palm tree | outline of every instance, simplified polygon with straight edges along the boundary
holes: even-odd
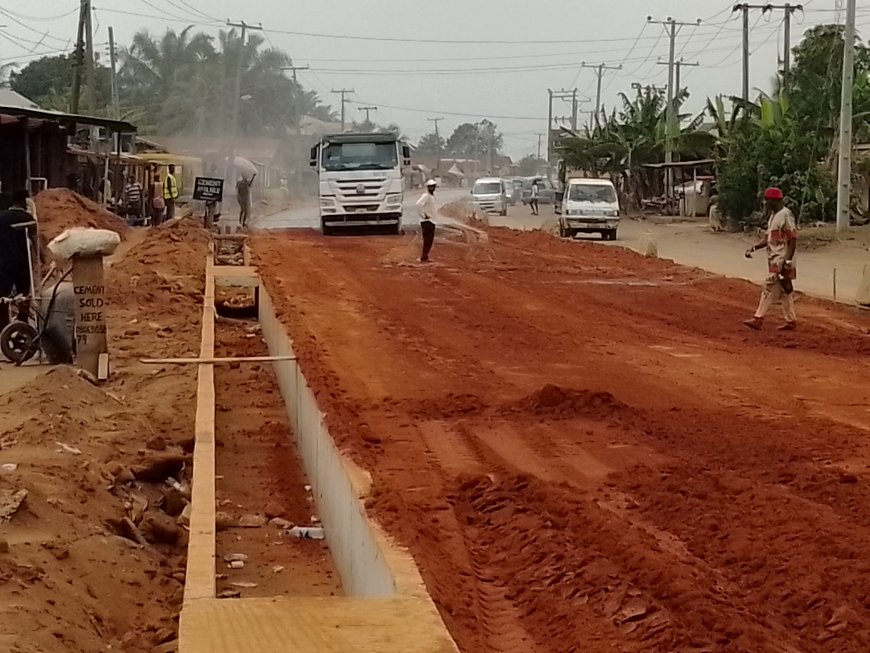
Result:
[[[191,113],[195,115],[197,106],[207,100],[208,96],[202,97],[205,64],[214,57],[215,53],[211,37],[203,33],[191,35],[192,25],[180,31],[167,30],[158,42],[147,30],[136,33],[130,47],[121,53],[121,66],[119,72],[120,93],[125,105],[138,110],[143,128],[167,133],[174,133],[188,126]]]

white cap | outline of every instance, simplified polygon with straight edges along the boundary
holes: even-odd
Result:
[[[427,179],[426,186],[428,187],[433,186],[437,186],[437,182],[433,179],[429,179],[428,181]]]

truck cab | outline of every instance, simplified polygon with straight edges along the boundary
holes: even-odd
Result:
[[[385,227],[392,233],[400,234],[403,214],[403,169],[410,165],[410,148],[391,133],[344,133],[322,137],[321,141],[310,150],[310,166],[318,172],[320,217],[323,235],[333,235],[337,230],[361,227]]]

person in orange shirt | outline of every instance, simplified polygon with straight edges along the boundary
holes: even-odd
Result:
[[[743,323],[752,330],[761,330],[765,316],[772,305],[778,300],[781,304],[785,322],[777,328],[781,330],[794,330],[796,326],[796,316],[794,304],[793,282],[796,277],[795,257],[797,241],[797,227],[795,218],[791,210],[785,207],[783,193],[779,188],[769,188],[764,193],[766,210],[769,217],[765,237],[744,253],[750,259],[754,251],[766,248],[769,274],[762,288],[760,303],[753,317]]]

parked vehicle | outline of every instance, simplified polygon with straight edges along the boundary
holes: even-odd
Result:
[[[511,206],[516,206],[519,195],[521,192],[521,188],[518,194],[517,188],[511,179],[503,179],[502,181],[505,189],[505,193],[508,205]]]
[[[612,182],[607,179],[576,178],[567,180],[559,218],[560,236],[565,237],[572,237],[579,233],[600,233],[604,240],[616,240],[620,217],[620,208],[616,190]]]
[[[522,201],[523,205],[528,205],[531,197],[531,190],[533,182],[537,179],[539,192],[538,195],[538,204],[555,204],[555,189],[552,184],[548,179],[541,177],[530,177],[524,179],[522,195]]]
[[[507,216],[507,208],[508,204],[505,191],[505,183],[500,178],[481,178],[476,181],[471,192],[473,202],[477,207],[486,212],[495,212],[503,216]]]
[[[688,181],[675,187],[675,195],[679,200],[680,212],[678,213],[682,216],[699,217],[705,217],[709,215],[709,211],[711,204],[711,196],[713,193],[713,186],[715,179],[711,177],[698,178],[696,181]]]

